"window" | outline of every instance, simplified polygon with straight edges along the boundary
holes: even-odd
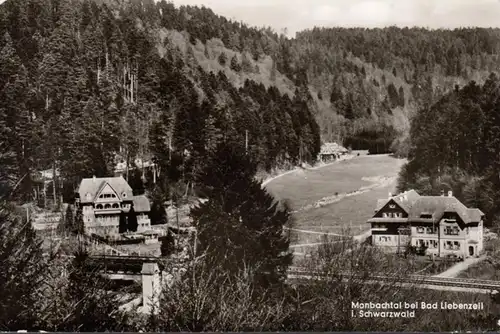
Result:
[[[383,218],[387,218],[388,216],[388,214],[384,212],[383,214]]]
[[[109,204],[107,204],[103,207],[106,209],[112,208],[111,207],[111,205]]]
[[[96,207],[96,209],[103,209],[103,206],[100,204],[99,203]]]
[[[459,235],[459,228],[456,226],[446,226],[444,230],[444,234],[447,235]]]
[[[417,233],[422,234],[424,233],[424,227],[417,227]]]
[[[453,242],[451,241],[445,241],[443,247],[444,245],[444,249],[449,250],[453,250],[454,248]]]
[[[460,250],[460,242],[458,241],[454,241],[453,247],[454,245],[454,250]]]
[[[437,248],[438,245],[437,240],[427,240],[426,242],[426,246],[429,248],[433,249]]]
[[[432,217],[432,215],[430,214],[422,214],[421,213],[420,218],[429,219],[433,218]]]
[[[127,195],[124,191],[122,194],[123,199],[124,198],[128,196]]]
[[[119,204],[116,203],[111,206],[114,208],[119,208]]]

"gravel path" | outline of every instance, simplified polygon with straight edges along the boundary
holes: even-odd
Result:
[[[466,270],[473,265],[478,263],[486,259],[486,255],[483,255],[478,258],[468,258],[461,262],[459,262],[451,267],[447,270],[441,274],[435,275],[435,277],[452,278],[456,277],[462,272]]]

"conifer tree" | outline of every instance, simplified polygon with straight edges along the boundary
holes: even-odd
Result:
[[[84,234],[85,232],[85,227],[82,209],[81,205],[79,205],[76,211],[74,223],[73,233],[78,234]]]
[[[128,231],[127,228],[127,214],[123,211],[121,211],[119,219],[119,234],[124,233]]]
[[[42,286],[46,265],[42,256],[41,241],[37,239],[35,232],[30,222],[23,219],[16,213],[12,205],[2,202],[0,206],[0,266],[3,270],[0,270],[0,329],[12,331],[34,329],[39,313],[35,306],[38,298],[37,292]]]
[[[221,52],[221,53],[218,58],[218,61],[221,66],[225,66],[227,62],[227,54],[226,56],[225,52]]]
[[[67,275],[50,276],[45,279],[52,279],[45,293],[49,300],[42,300],[44,314],[39,317],[44,320],[39,324],[44,330],[55,331],[96,331],[127,330],[128,316],[119,309],[121,304],[119,292],[110,292],[111,288],[109,281],[98,274],[99,268],[91,260],[88,253],[82,246],[74,254],[74,259],[69,263],[62,263],[59,268],[63,268]]]
[[[150,217],[152,225],[163,224],[168,224],[168,219],[167,214],[165,210],[165,204],[164,204],[167,199],[167,197],[164,190],[158,186],[153,189],[152,194]]]
[[[73,231],[76,227],[75,223],[75,219],[72,207],[73,206],[69,205],[68,204],[66,212],[64,216],[64,230],[67,231]]]
[[[284,231],[283,227],[290,222],[290,213],[287,207],[280,210],[279,206],[255,178],[256,165],[251,161],[241,148],[223,143],[218,148],[208,164],[198,176],[197,180],[201,187],[202,196],[209,200],[190,211],[193,223],[197,229],[197,236],[198,242],[197,255],[205,254],[206,260],[216,268],[235,273],[246,267],[255,270],[255,284],[268,287],[279,283],[284,278],[287,266],[291,264],[292,256],[288,249],[289,239]]]
[[[161,256],[168,256],[172,254],[175,250],[175,239],[172,232],[169,230],[166,235],[161,241],[161,246],[160,248],[161,252]]]
[[[276,60],[273,57],[272,62],[270,75],[270,79],[273,83],[276,80],[277,70]]]
[[[132,232],[136,232],[138,228],[138,224],[137,215],[134,209],[133,203],[127,215],[127,230]]]

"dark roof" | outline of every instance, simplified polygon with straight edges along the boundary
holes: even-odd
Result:
[[[421,196],[414,190],[410,190],[406,192],[386,199],[378,200],[377,205],[376,212],[383,208],[389,201],[393,200],[405,210],[409,215],[408,220],[414,222],[424,222],[441,219],[441,218],[445,212],[452,213],[457,213],[462,220],[466,223],[479,222],[485,214],[481,210],[474,208],[468,208],[456,198],[452,196]],[[432,215],[432,219],[421,218],[422,213]],[[391,218],[390,221],[398,222],[392,218]]]
[[[120,177],[93,178],[85,178],[81,181],[78,192],[80,199],[80,203],[89,203],[94,201],[96,196],[103,187],[107,184],[117,193],[119,199],[124,200],[128,199],[133,197],[132,189],[124,178],[120,176]],[[122,199],[122,194],[125,193],[126,197]],[[90,194],[90,199],[87,199],[87,194]]]
[[[134,196],[133,199],[133,203],[134,211],[137,212],[150,212],[150,203],[148,198],[144,195],[140,195],[138,196]]]
[[[454,212],[458,214],[463,221],[467,223],[469,221],[467,213],[467,208],[459,201],[455,197],[441,196],[426,196],[422,197],[414,203],[410,211],[409,217],[410,219],[417,218],[421,218],[422,213],[428,214],[432,214],[432,218],[435,220],[439,220],[445,212]]]
[[[423,196],[417,200],[411,208],[409,218],[411,220],[420,218],[421,214],[425,212],[431,214],[434,220],[438,220],[442,217],[444,213],[457,213],[462,220],[466,223],[479,222],[484,214],[478,209],[473,208],[469,209],[456,198],[452,196]]]

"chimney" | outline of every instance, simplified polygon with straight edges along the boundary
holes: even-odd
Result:
[[[444,190],[441,190],[441,196],[444,197]]]
[[[453,192],[452,191],[448,191],[448,197],[453,197]]]
[[[94,174],[93,179],[94,184],[96,181],[96,176]]]
[[[390,191],[388,195],[390,199],[391,197],[392,199],[392,193]]]

